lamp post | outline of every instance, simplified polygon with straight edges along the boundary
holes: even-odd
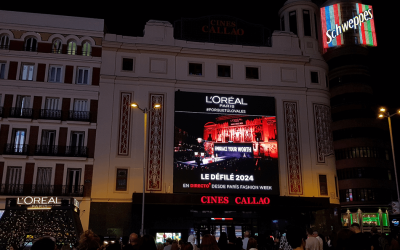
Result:
[[[379,118],[382,118],[387,117],[388,119],[389,128],[390,134],[391,145],[394,168],[394,171],[396,184],[397,194],[397,199],[399,203],[400,201],[399,186],[398,182],[396,165],[394,148],[392,130],[391,121],[391,117],[397,114],[400,114],[400,110],[399,110],[395,113],[391,114],[384,108],[383,107],[378,110],[380,111]]]
[[[146,159],[147,148],[146,150],[147,144],[147,114],[151,111],[161,108],[161,104],[157,103],[155,103],[153,107],[151,109],[145,108],[144,109],[140,108],[138,104],[137,103],[133,103],[132,102],[131,107],[136,108],[142,111],[144,115],[144,144],[143,163],[143,185],[142,204],[142,215],[140,235],[143,236],[144,234],[144,214],[145,194],[145,186],[146,166]]]

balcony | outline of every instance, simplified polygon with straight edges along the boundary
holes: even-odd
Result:
[[[40,112],[39,119],[56,120],[61,120],[62,116],[62,114],[61,110],[42,109],[41,109]]]
[[[9,117],[14,118],[25,118],[32,119],[32,115],[33,113],[31,108],[26,108],[14,107],[10,109]]]
[[[90,111],[69,111],[69,113],[68,120],[73,121],[77,121],[90,122]]]
[[[35,150],[34,155],[39,156],[56,156],[75,157],[87,157],[87,147],[69,146],[48,145],[37,145]]]
[[[84,185],[44,185],[22,184],[1,184],[0,191],[0,195],[11,195],[15,196],[22,195],[30,195],[45,196],[49,195],[60,196],[66,196],[83,197]]]
[[[27,144],[13,144],[7,143],[4,149],[4,154],[7,155],[28,155],[29,145]]]

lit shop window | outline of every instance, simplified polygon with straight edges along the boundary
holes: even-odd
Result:
[[[199,63],[189,63],[189,75],[195,75],[199,76],[203,75],[203,72],[202,71],[203,65]]]
[[[52,52],[54,53],[58,53],[58,54],[62,53],[62,44],[61,40],[58,40],[58,39],[54,41],[52,47]]]
[[[30,64],[24,64],[22,65],[21,80],[30,81],[34,80],[33,79],[34,71],[34,65]]]
[[[255,67],[246,67],[246,79],[259,79],[259,68]]]
[[[117,169],[116,186],[116,191],[126,191],[127,189],[127,180],[128,170],[126,169]]]
[[[51,82],[61,82],[62,68],[61,66],[50,66],[49,72],[49,76],[48,81]]]
[[[90,56],[91,54],[91,44],[88,42],[84,42],[82,49],[82,55],[85,56]]]
[[[231,77],[231,67],[227,65],[218,65],[218,77]]]
[[[37,51],[37,39],[33,37],[29,37],[31,38],[27,38],[25,44],[25,51]]]

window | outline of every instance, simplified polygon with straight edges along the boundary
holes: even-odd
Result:
[[[70,119],[77,121],[89,121],[90,116],[89,118],[90,113],[88,110],[88,100],[79,99],[75,99],[74,101],[74,105],[73,110],[74,111],[70,112]]]
[[[133,59],[129,58],[123,58],[122,61],[122,70],[127,71],[133,71]]]
[[[49,73],[48,81],[51,82],[61,82],[62,68],[61,66],[50,66]]]
[[[289,12],[289,25],[290,31],[297,35],[297,22],[296,11],[291,11],[293,12]]]
[[[54,41],[52,47],[52,52],[54,53],[58,53],[58,54],[62,53],[62,44],[61,40],[58,40],[58,39]]]
[[[34,193],[37,194],[47,194],[51,192],[51,176],[52,168],[48,167],[38,167],[37,171],[36,184],[34,188]]]
[[[87,68],[78,68],[77,77],[77,79],[76,84],[80,84],[87,85],[89,84],[89,69]]]
[[[319,179],[320,191],[320,195],[328,195],[327,179],[326,175],[319,175]]]
[[[80,185],[81,173],[81,169],[67,169],[67,192],[70,194],[80,193]]]
[[[13,129],[12,140],[12,149],[14,153],[23,153],[25,148],[24,143],[25,143],[26,135],[26,130],[24,129]]]
[[[285,31],[285,27],[284,16],[282,16],[281,19],[281,30],[284,31]]]
[[[40,118],[45,119],[60,119],[61,117],[61,112],[59,109],[59,98],[46,97],[48,98],[45,99],[45,106],[43,110],[41,110],[41,113]]]
[[[69,41],[68,44],[67,50],[67,54],[72,55],[76,55],[77,50],[77,46],[75,41]]]
[[[218,65],[218,77],[231,77],[231,68],[230,66],[222,65]]]
[[[8,49],[9,47],[9,43],[10,41],[8,35],[4,34],[1,34],[0,37],[0,49]]]
[[[196,63],[189,63],[189,75],[194,75],[201,76],[202,74],[202,64]]]
[[[259,68],[255,67],[246,67],[246,79],[259,79]]]
[[[17,194],[22,192],[22,187],[20,187],[20,183],[21,177],[22,167],[19,167],[9,166],[7,172],[6,182],[6,186],[7,192],[13,194]]]
[[[319,83],[318,72],[311,72],[311,83]]]
[[[126,169],[117,169],[116,186],[116,191],[126,191],[127,189],[127,178],[128,170]]]
[[[55,145],[56,131],[54,130],[42,130],[42,134],[41,143],[42,146],[53,147]]]
[[[318,40],[318,30],[317,23],[318,19],[317,21],[317,16],[314,12],[314,18],[315,32],[316,39]]]
[[[50,110],[58,110],[59,108],[59,100],[61,99],[57,98],[47,97],[45,101],[45,109]]]
[[[85,42],[83,45],[82,50],[82,55],[85,56],[90,56],[91,54],[91,44],[89,42]]]
[[[84,132],[80,131],[72,131],[71,133],[71,137],[70,144],[71,148],[80,148],[84,146]]]
[[[0,62],[0,79],[5,79],[5,69],[6,63],[2,62]]]
[[[11,110],[12,114],[11,112],[12,117],[16,117],[27,118],[31,117],[32,113],[32,109],[30,107],[30,101],[31,97],[29,96],[17,95],[16,104],[16,105],[15,109]]]
[[[303,20],[304,32],[304,36],[311,36],[311,22],[310,18],[311,18],[309,11],[310,10],[303,10]]]
[[[21,79],[22,80],[31,81],[33,80],[34,70],[34,65],[30,64],[23,64],[21,70],[22,70]]]
[[[37,51],[37,39],[33,37],[31,37],[27,39],[25,45],[25,51]]]

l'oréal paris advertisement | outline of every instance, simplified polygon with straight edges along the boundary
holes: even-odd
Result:
[[[254,193],[279,195],[278,160],[278,155],[275,107],[275,99],[271,97],[250,96],[223,94],[199,93],[176,91],[175,96],[175,124],[174,157],[174,192],[197,193]]]

